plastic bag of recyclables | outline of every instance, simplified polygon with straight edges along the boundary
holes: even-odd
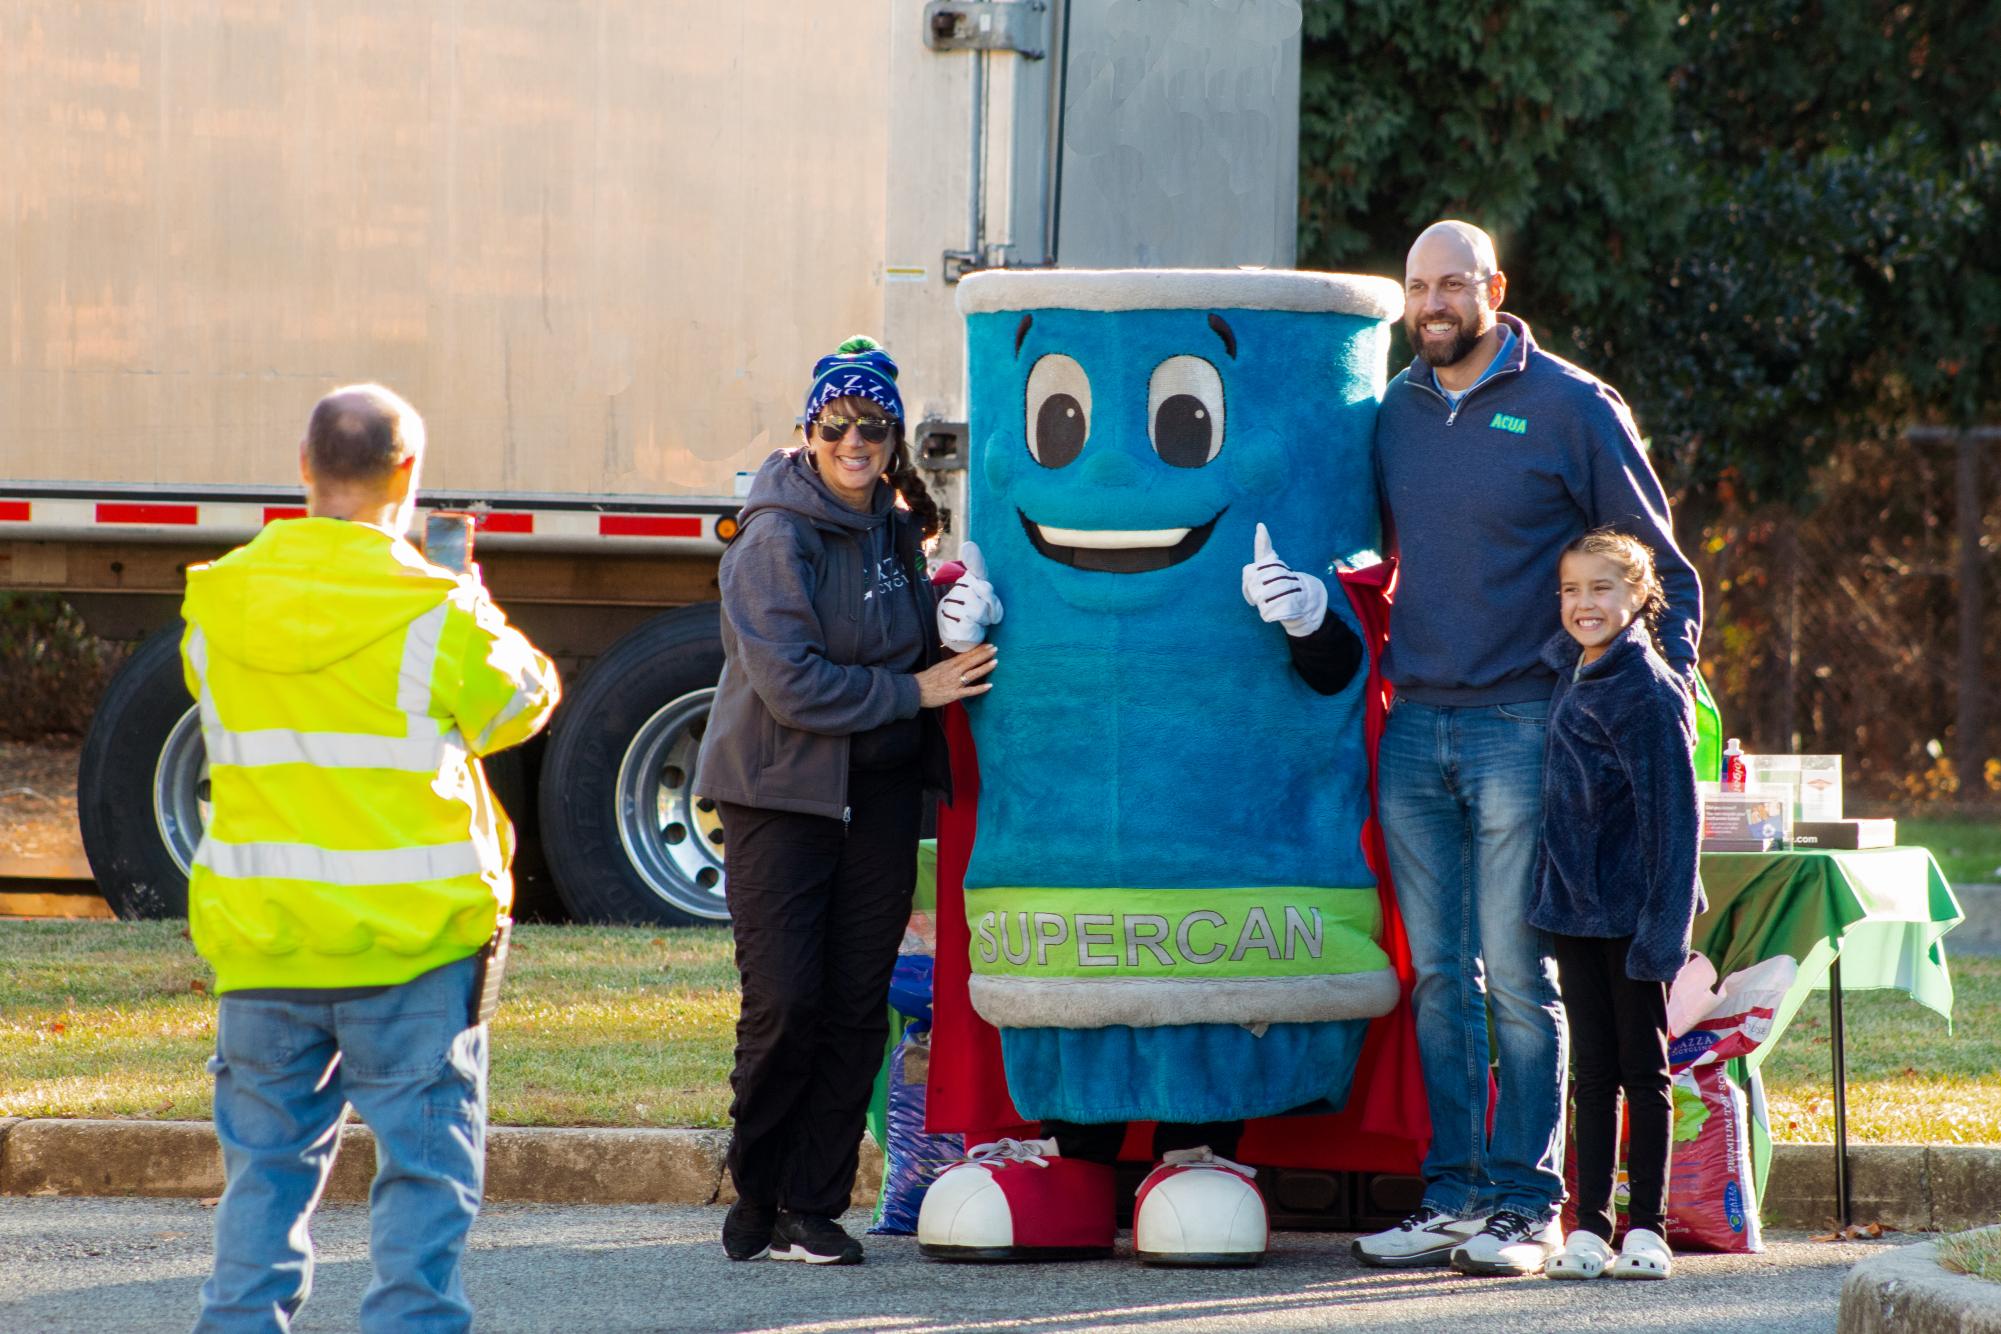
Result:
[[[1677,978],[1669,996],[1670,1053],[1675,1117],[1668,1187],[1667,1222],[1669,1244],[1679,1248],[1752,1253],[1764,1249],[1749,1153],[1752,1123],[1764,1119],[1762,1086],[1754,1074],[1748,1095],[1726,1073],[1725,1062],[1752,1053],[1770,1037],[1776,1012],[1797,978],[1797,963],[1790,956],[1776,956],[1734,973],[1717,986],[1714,964],[1696,952]]]

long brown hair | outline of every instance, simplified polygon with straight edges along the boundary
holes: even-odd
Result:
[[[907,442],[904,423],[900,419],[893,422],[892,433],[893,448],[884,479],[918,523],[924,541],[929,542],[943,529],[939,507],[929,492],[919,469],[914,465]],[[819,415],[830,413],[841,416],[860,417],[866,408],[871,415],[884,415],[881,405],[869,399],[857,397],[843,397],[830,400],[821,405],[813,420],[806,423],[805,431],[809,438]]]

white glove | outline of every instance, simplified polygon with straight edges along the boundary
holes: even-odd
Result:
[[[1246,602],[1256,609],[1265,623],[1280,622],[1289,636],[1304,637],[1319,629],[1324,621],[1328,604],[1326,585],[1313,574],[1294,571],[1281,560],[1274,550],[1265,525],[1259,522],[1256,530],[1253,562],[1243,567],[1242,590]]]
[[[969,540],[962,544],[960,559],[965,571],[939,603],[937,614],[938,634],[945,647],[955,652],[963,652],[983,642],[987,627],[1000,623],[1003,615],[1002,604],[988,578],[984,558],[976,543]]]

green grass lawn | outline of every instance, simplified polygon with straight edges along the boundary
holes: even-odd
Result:
[[[494,1028],[491,1080],[493,1121],[519,1125],[715,1126],[725,1124],[737,997],[728,932],[528,926],[516,932],[503,1004]],[[214,1041],[213,974],[191,948],[182,923],[0,922],[0,1115],[203,1119],[211,1113],[210,1080],[202,1068]]]
[[[717,1126],[725,1123],[736,996],[727,932],[560,927],[521,927],[494,1036],[492,1119],[511,1125]],[[210,1084],[202,1066],[213,1044],[212,975],[192,950],[180,923],[0,922],[0,1115],[198,1119],[210,1115]],[[1858,1142],[2001,1143],[2001,959],[1968,958],[1951,963],[1957,996],[1956,1029],[1898,993],[1852,993],[1847,1001],[1850,1135]],[[1765,1066],[1775,1139],[1825,1141],[1832,1135],[1825,1005],[1811,1001]]]
[[[1846,992],[1844,1008],[1848,1078],[1847,1114],[1850,1139],[1855,1142],[2001,1143],[2001,958],[1968,956],[1954,959],[1947,955],[1955,992],[1955,1013],[1950,1035],[1945,1020],[1896,991]],[[1763,1066],[1773,1137],[1781,1141],[1830,1141],[1833,1137],[1831,1054],[1826,997],[1817,996],[1807,1001]]]
[[[1949,1271],[2001,1283],[2001,1228],[1988,1227],[1946,1236],[1938,1241],[1938,1257],[1941,1265]]]
[[[2001,883],[2001,813],[1978,815],[1929,816],[1918,818],[1898,818],[1898,841],[1901,845],[1926,847],[1933,853],[1949,883],[1955,885],[1975,883]]]

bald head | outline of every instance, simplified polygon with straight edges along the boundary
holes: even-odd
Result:
[[[383,386],[363,383],[336,390],[318,401],[310,418],[304,443],[304,462],[314,481],[337,487],[369,488],[387,484],[392,475],[410,465],[423,452],[424,434],[422,419],[406,401]]]
[[[309,515],[346,519],[377,525],[395,534],[407,530],[416,500],[417,475],[425,442],[423,422],[413,407],[391,390],[373,383],[340,388],[321,399],[313,409],[300,450],[300,473],[306,489]]]
[[[1506,276],[1499,270],[1492,238],[1481,229],[1463,221],[1444,220],[1427,227],[1411,246],[1407,259],[1405,286],[1405,329],[1417,354],[1432,366],[1442,387],[1456,393],[1487,367],[1499,345],[1496,313],[1506,292]]]
[[[1490,235],[1482,229],[1463,221],[1445,220],[1432,224],[1419,234],[1407,257],[1407,275],[1420,267],[1431,269],[1443,265],[1447,269],[1468,273],[1477,280],[1486,278],[1499,271],[1495,246]]]

